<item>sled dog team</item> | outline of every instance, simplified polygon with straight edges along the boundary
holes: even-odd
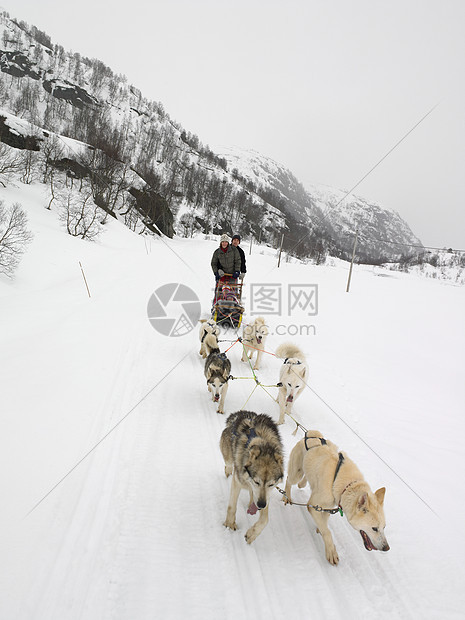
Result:
[[[229,415],[220,439],[220,448],[224,459],[226,477],[232,476],[230,496],[224,525],[232,530],[237,530],[236,517],[237,503],[241,489],[249,491],[249,504],[247,513],[253,515],[259,510],[259,519],[246,531],[245,538],[250,545],[268,524],[268,509],[271,492],[284,478],[283,446],[277,424],[283,424],[285,415],[291,413],[293,403],[303,390],[308,378],[308,369],[304,354],[297,346],[285,342],[276,349],[275,355],[284,360],[280,370],[278,387],[279,418],[277,423],[268,415],[242,410]],[[308,430],[290,452],[283,502],[291,505],[292,486],[304,487],[309,483],[311,492],[307,507],[323,539],[326,557],[331,564],[336,565],[339,559],[328,524],[329,517],[335,506],[344,514],[352,527],[359,531],[366,550],[389,551],[389,546],[384,534],[385,522],[383,506],[385,491],[384,486],[373,493],[356,464],[333,443],[316,430]],[[223,413],[232,364],[225,353],[221,353],[218,344],[219,328],[212,319],[201,322],[200,335],[201,347],[199,353],[205,360],[204,372],[213,401],[218,403],[218,413]],[[243,348],[242,361],[250,361],[256,353],[254,370],[259,369],[268,331],[263,318],[258,316],[254,322],[243,327]]]

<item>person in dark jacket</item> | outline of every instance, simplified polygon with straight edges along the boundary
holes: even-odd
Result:
[[[220,240],[220,247],[215,250],[212,257],[211,265],[214,275],[217,280],[227,274],[232,274],[233,278],[239,278],[241,271],[241,260],[239,252],[237,248],[230,244],[230,240],[228,234],[222,234]]]
[[[231,244],[237,249],[240,255],[241,259],[240,277],[242,281],[244,277],[247,270],[246,269],[246,260],[244,251],[239,247],[240,241],[241,243],[241,238],[239,234],[235,234],[232,238]]]

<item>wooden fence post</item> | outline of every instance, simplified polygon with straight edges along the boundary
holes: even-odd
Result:
[[[358,236],[358,228],[356,231],[354,242],[352,257],[351,262],[348,279],[347,285],[346,292],[349,292],[350,288],[351,279],[354,260],[357,242]]]
[[[79,263],[84,280],[87,290],[89,298],[91,297],[90,291],[88,286],[87,282],[82,265],[80,261],[79,262]]]

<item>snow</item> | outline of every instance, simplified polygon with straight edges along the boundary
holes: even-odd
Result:
[[[322,541],[304,507],[283,505],[278,492],[272,497],[269,524],[251,547],[244,542],[245,530],[258,518],[247,515],[247,493],[239,498],[236,533],[223,528],[229,492],[218,442],[226,417],[217,414],[206,390],[197,329],[182,337],[166,338],[152,328],[146,314],[147,302],[158,286],[175,281],[193,288],[201,302],[203,317],[209,316],[212,280],[209,260],[218,240],[141,238],[111,218],[98,242],[90,243],[67,236],[39,185],[0,188],[0,198],[7,204],[19,201],[27,211],[34,238],[13,280],[0,276],[0,341],[2,354],[1,517],[0,617],[41,620],[276,618],[462,618],[464,613],[463,456],[465,386],[463,376],[465,288],[411,275],[355,266],[349,295],[345,292],[348,264],[338,261],[320,267],[282,260],[278,270],[274,250],[243,244],[248,260],[246,307],[250,308],[252,283],[280,283],[283,297],[282,314],[266,316],[271,331],[266,348],[271,354],[283,339],[300,342],[310,365],[310,383],[294,406],[294,417],[307,428],[316,428],[347,452],[363,472],[373,490],[385,485],[388,553],[365,551],[360,535],[336,514],[329,519],[341,562],[336,568],[326,562]],[[289,316],[286,302],[289,284],[318,284],[319,308],[316,316]],[[226,400],[227,414],[243,407],[254,386],[253,380],[232,381]],[[264,390],[256,389],[246,407],[278,418],[278,407]],[[280,361],[267,354],[258,375],[263,384],[276,383]],[[280,428],[287,456],[302,433],[289,418]],[[237,343],[228,352],[234,376],[250,375]],[[278,336],[275,332],[303,325],[314,326],[307,336]],[[295,490],[295,500],[306,501],[308,490]],[[92,294],[89,299],[78,262],[82,265]]]

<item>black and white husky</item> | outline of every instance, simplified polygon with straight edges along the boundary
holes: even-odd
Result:
[[[205,362],[204,373],[207,380],[207,388],[212,394],[212,400],[219,403],[217,413],[224,413],[224,403],[228,388],[228,382],[230,377],[231,367],[231,363],[224,352],[222,354],[218,348],[211,350]]]

